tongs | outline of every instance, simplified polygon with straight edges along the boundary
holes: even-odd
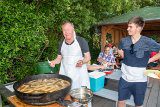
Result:
[[[50,65],[51,62],[51,60],[50,62],[47,56],[47,60]]]
[[[50,62],[47,56],[48,65],[49,64],[50,66],[51,62],[51,60]],[[52,71],[51,69],[51,73],[54,73]]]

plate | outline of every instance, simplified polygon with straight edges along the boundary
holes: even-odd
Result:
[[[113,73],[113,69],[105,69],[102,71],[106,74],[110,74]]]
[[[113,71],[104,71],[105,74],[112,74]]]
[[[160,71],[158,70],[146,70],[144,73],[146,76],[151,77],[156,79],[160,79]]]

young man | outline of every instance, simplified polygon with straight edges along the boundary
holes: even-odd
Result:
[[[159,53],[151,58],[150,57],[150,53],[153,51],[159,52],[160,48],[160,44],[157,43],[153,40],[145,36],[142,36],[141,33],[145,23],[142,17],[136,16],[137,17],[132,17],[128,22],[128,29],[127,27],[128,34],[131,36],[128,36],[122,39],[119,45],[119,49],[118,52],[123,58],[122,66],[121,67],[122,73],[122,77],[120,78],[118,90],[118,107],[125,107],[125,100],[129,99],[131,95],[133,95],[135,104],[136,107],[141,107],[143,104],[144,99],[147,86],[147,78],[144,74],[145,69],[146,71],[147,64],[156,60],[160,58],[160,53]]]

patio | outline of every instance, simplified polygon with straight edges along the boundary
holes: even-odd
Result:
[[[160,107],[160,80],[156,79],[154,79],[150,78],[150,83],[148,88],[147,89],[145,97],[144,106],[142,107]],[[116,101],[111,100],[98,96],[95,95],[93,98],[92,104],[93,102],[93,107],[116,107]],[[117,91],[118,84],[117,80],[109,80],[107,85],[104,87],[111,90]],[[134,106],[130,106],[128,105],[125,107],[132,107]]]

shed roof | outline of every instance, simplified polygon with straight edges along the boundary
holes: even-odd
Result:
[[[134,16],[140,16],[144,18],[146,22],[149,21],[153,21],[160,20],[160,7],[143,7],[145,8],[141,8],[137,10],[126,13],[119,16],[117,16],[110,18],[107,19],[99,22],[98,25],[99,26],[101,26],[111,24],[118,24],[127,23],[130,18]]]

